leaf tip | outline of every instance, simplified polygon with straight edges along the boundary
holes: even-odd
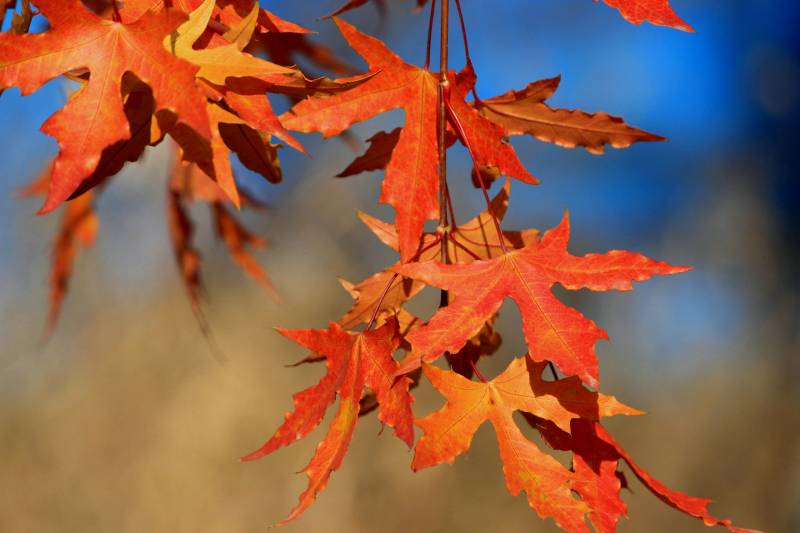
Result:
[[[668,273],[668,274],[673,275],[675,275],[688,272],[694,270],[694,266],[684,265],[681,265],[677,266],[673,266]]]
[[[394,377],[398,378],[403,376],[423,366],[422,358],[412,352],[408,356],[398,363],[398,367],[394,374]],[[423,371],[426,371],[426,367],[430,365],[424,365]]]
[[[263,448],[259,448],[259,449],[240,457],[239,460],[241,462],[248,462],[256,460],[262,458],[267,454],[263,452]]]
[[[37,216],[43,216],[49,214],[62,204],[63,200],[58,199],[48,193],[45,201],[36,213]]]

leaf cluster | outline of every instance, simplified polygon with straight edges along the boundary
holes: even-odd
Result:
[[[494,428],[508,492],[515,496],[525,491],[530,508],[569,532],[612,532],[627,509],[620,492],[628,486],[622,463],[663,502],[711,525],[747,532],[709,514],[707,500],[672,491],[639,466],[601,424],[604,416],[643,414],[601,391],[596,343],[609,337],[600,326],[552,294],[555,283],[568,290],[631,291],[635,282],[689,270],[627,251],[615,250],[578,256],[569,252],[569,216],[548,231],[502,229],[513,179],[531,186],[539,182],[519,160],[509,138],[520,134],[568,148],[580,147],[594,154],[662,139],[606,113],[553,108],[546,102],[559,87],[560,77],[540,80],[496,96],[479,98],[460,0],[456,0],[467,60],[460,70],[430,68],[430,48],[436,1],[416,0],[418,10],[429,6],[428,57],[422,67],[406,62],[379,39],[336,17],[370,2],[350,0],[329,15],[351,48],[366,61],[367,72],[359,72],[307,37],[310,31],[274,15],[252,0],[128,0],[124,1],[35,0],[23,3],[8,32],[0,34],[0,90],[15,86],[28,95],[56,76],[66,76],[78,85],[64,106],[44,123],[41,131],[57,140],[60,153],[24,194],[45,196],[41,214],[66,204],[53,247],[50,324],[55,324],[78,250],[94,243],[99,227],[95,203],[126,162],[137,161],[148,148],[168,141],[174,161],[165,174],[166,222],[176,260],[195,312],[203,327],[201,255],[194,245],[190,204],[205,203],[234,262],[272,294],[271,279],[249,252],[266,244],[239,222],[237,210],[262,206],[237,185],[231,156],[272,184],[282,180],[278,148],[304,149],[291,132],[348,137],[353,125],[398,108],[404,112],[403,126],[368,138],[368,147],[339,176],[383,170],[381,201],[395,210],[393,223],[360,212],[359,217],[382,242],[399,254],[395,263],[357,283],[339,280],[355,302],[325,329],[278,330],[311,352],[303,363],[324,363],[327,372],[318,383],[294,395],[294,407],[271,438],[244,460],[259,459],[312,433],[332,404],[338,403],[330,426],[305,469],[309,486],[282,524],[294,520],[310,506],[342,463],[359,419],[372,412],[414,451],[412,470],[450,463],[469,450],[474,432],[487,421]],[[447,150],[458,143],[467,148],[473,163],[472,175],[457,177],[481,190],[487,207],[468,221],[457,222],[446,171]],[[692,30],[664,0],[603,0],[629,21]],[[499,312],[510,299],[519,308],[527,351],[519,357],[502,354],[502,338],[494,326]],[[442,408],[424,416],[415,416],[413,389],[426,380],[446,399]],[[441,290],[441,305],[427,322],[412,314],[406,305],[427,286]],[[513,417],[518,411],[549,448],[571,453],[567,467],[527,437]],[[482,357],[508,357],[507,369],[489,380],[478,369]],[[294,66],[298,55],[342,78],[310,77]],[[292,100],[291,109],[277,117],[269,101],[278,95]],[[50,28],[39,34],[28,33],[33,16],[45,16]],[[487,193],[493,182],[506,178],[493,199]],[[424,231],[430,219],[438,223],[436,231]],[[373,1],[383,14],[385,1]]]

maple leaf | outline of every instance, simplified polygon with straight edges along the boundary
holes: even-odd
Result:
[[[310,34],[315,32],[290,21],[281,18],[269,11],[262,8],[259,13],[257,30],[263,33],[303,34]]]
[[[305,152],[304,148],[283,126],[273,111],[268,97],[263,94],[252,95],[240,94],[230,91],[224,91],[224,99],[230,108],[243,119],[246,124],[259,132],[276,137],[298,151]]]
[[[343,171],[336,175],[336,177],[343,178],[352,176],[364,172],[385,169],[391,159],[395,147],[399,139],[401,128],[396,128],[389,132],[378,132],[367,139],[368,146],[366,151],[361,155],[356,157]],[[448,131],[446,135],[446,140],[448,148],[455,142],[455,136]],[[353,147],[353,151],[361,148],[361,143],[356,143]],[[346,130],[343,134],[349,133]]]
[[[8,10],[12,10],[12,17],[10,25],[8,29],[10,33],[19,35],[28,33],[35,13],[32,9],[30,0],[22,0],[19,13],[15,12],[16,0],[3,0],[0,4],[0,27],[2,27]],[[4,90],[0,89],[0,96]]]
[[[244,124],[241,119],[216,104],[209,102],[205,104],[211,127],[211,141],[210,146],[194,135],[192,131],[186,128],[171,127],[167,129],[172,137],[181,147],[182,160],[195,163],[220,186],[232,203],[238,208],[240,204],[240,198],[230,162],[230,151],[222,136],[221,129],[223,123]]]
[[[177,120],[207,139],[211,136],[203,95],[195,85],[196,68],[167,52],[162,45],[163,40],[186,17],[175,10],[165,10],[159,13],[147,13],[134,23],[113,23],[91,13],[77,0],[37,0],[36,5],[49,21],[52,28],[43,34],[25,35],[0,34],[0,89],[18,85],[23,95],[29,94],[51,79],[75,69],[87,68],[92,76],[80,93],[43,124],[42,131],[58,140],[60,151],[55,161],[48,196],[40,212],[49,212],[71,195],[80,185],[82,181],[96,170],[103,149],[131,135],[124,113],[121,92],[121,77],[128,71],[151,87],[157,108],[175,112]]]
[[[450,90],[451,94],[447,96],[448,104],[458,121],[461,131],[465,138],[459,140],[468,142],[471,154],[482,173],[487,172],[492,175],[504,175],[516,178],[530,184],[537,184],[538,180],[529,173],[518,159],[513,148],[506,140],[504,130],[493,122],[487,119],[466,102],[465,97],[475,86],[477,78],[471,64],[468,64],[461,72],[449,74],[449,79],[453,80]]]
[[[349,328],[370,322],[373,313],[379,321],[389,317],[395,316],[400,312],[402,304],[418,293],[424,288],[424,284],[400,277],[395,277],[393,272],[385,270],[375,274],[356,284],[340,279],[341,283],[355,301],[352,306],[338,322],[344,327]]]
[[[242,51],[249,46],[259,25],[259,19],[263,10],[260,9],[258,2],[246,2],[249,6],[249,10],[245,10],[245,15],[240,17],[237,8],[237,4],[229,4],[230,9],[223,9],[220,13],[220,25],[224,25],[228,26],[227,30],[221,35],[221,45],[234,44],[239,51]],[[232,23],[226,23],[226,19],[232,19]],[[202,5],[198,7],[197,11],[201,11]]]
[[[621,489],[626,487],[623,483],[624,477],[618,469],[619,455],[606,443],[601,441],[595,436],[585,430],[594,421],[576,419],[571,422],[570,433],[559,428],[551,421],[540,418],[529,413],[522,413],[524,417],[534,429],[539,431],[545,443],[553,449],[572,452],[572,470],[575,475],[572,487],[590,507],[588,517],[597,533],[614,533],[620,517],[627,516],[627,506],[620,496]]]
[[[209,100],[206,105],[212,133],[210,146],[197,137],[190,129],[178,126],[167,126],[167,130],[181,147],[183,160],[195,163],[220,186],[232,203],[238,208],[240,204],[240,194],[236,185],[230,158],[231,151],[235,152],[244,166],[260,174],[273,183],[279,183],[282,178],[277,152],[278,147],[269,143],[269,135],[261,133],[249,127],[246,121],[225,109],[219,104]]]
[[[324,77],[310,79],[298,70],[291,56],[296,53],[304,55],[313,62],[339,73],[352,73],[354,70],[340,61],[324,46],[312,43],[304,37],[311,31],[279,18],[263,9],[251,0],[234,0],[224,3],[221,9],[209,0],[199,3],[195,0],[191,0],[185,9],[197,6],[192,12],[192,19],[183,26],[188,36],[177,34],[179,49],[177,54],[201,65],[200,76],[217,83],[216,90],[223,91],[221,84],[241,95],[261,96],[267,107],[266,113],[272,122],[279,124],[262,93],[267,92],[278,92],[294,98],[319,93],[323,94],[345,90],[357,85],[369,76],[360,76],[334,81]],[[245,48],[254,52],[263,52],[272,57],[274,62],[269,62],[245,52]],[[281,126],[278,131],[288,135]],[[239,16],[239,11],[245,11],[245,16]],[[211,31],[212,23],[215,31]]]
[[[555,92],[560,82],[560,76],[531,83],[521,90],[508,92],[502,95],[477,101],[473,104],[484,116],[503,127],[507,135],[516,135],[529,134],[539,140],[570,148],[581,146],[591,153],[602,154],[607,143],[615,148],[626,148],[637,142],[664,141],[664,138],[630,126],[624,123],[623,119],[603,113],[588,113],[578,110],[554,109],[543,103]]]
[[[296,57],[300,56],[318,67],[343,75],[353,75],[357,70],[338,58],[330,48],[326,46],[308,39],[306,35],[295,33],[272,33],[260,34],[255,41],[255,47],[264,51],[274,63],[286,66],[291,66],[297,63]]]
[[[694,31],[689,25],[676,14],[670,5],[670,0],[602,0],[608,5],[617,9],[626,20],[634,24],[640,24],[646,21],[656,25],[672,27],[681,30],[690,32]],[[596,2],[600,0],[593,0]]]
[[[549,290],[555,282],[570,290],[586,288],[594,291],[631,290],[633,281],[643,281],[655,275],[673,274],[686,271],[688,267],[675,267],[631,252],[615,250],[606,253],[575,256],[568,253],[569,221],[566,214],[559,226],[547,232],[539,243],[533,243],[490,260],[477,261],[467,265],[447,265],[432,261],[398,266],[394,270],[402,275],[448,291],[450,295],[450,305],[439,310],[427,324],[410,333],[408,339],[414,350],[401,364],[401,372],[417,368],[421,361],[432,362],[447,352],[455,353],[495,314],[506,297],[512,298],[520,309],[524,335],[533,361],[552,361],[565,374],[579,376],[584,383],[595,388],[599,385],[595,341],[608,338],[606,333],[576,310],[561,303]]]
[[[202,66],[197,75],[208,80],[203,86],[209,99],[218,104],[221,99],[242,118],[226,124],[245,124],[268,136],[274,135],[296,149],[303,151],[302,146],[288,133],[274,114],[267,96],[263,94],[245,95],[229,90],[222,85],[229,76],[246,76],[258,74],[265,79],[275,78],[275,73],[296,75],[298,70],[278,66],[242,52],[252,38],[259,9],[255,3],[249,14],[231,26],[221,39],[223,44],[212,49],[194,50],[193,46],[207,25],[215,3],[207,0],[192,12],[187,22],[179,27],[171,37],[171,44],[176,54]],[[254,166],[243,160],[248,168],[260,173],[272,181],[280,181],[271,163],[261,166],[256,162]],[[252,142],[255,152],[269,151],[269,144],[262,149],[263,142]],[[252,137],[244,131],[240,135]],[[236,150],[242,158],[241,150]],[[212,135],[215,130],[212,123]],[[249,161],[255,160],[250,156]],[[233,130],[242,130],[237,127]]]
[[[349,24],[339,19],[333,19],[349,45],[367,61],[371,72],[378,72],[375,76],[357,88],[323,99],[309,99],[302,101],[281,117],[282,122],[288,129],[305,132],[319,131],[326,137],[337,135],[346,130],[355,122],[362,121],[394,108],[403,108],[405,112],[405,125],[402,129],[393,157],[387,167],[380,201],[391,204],[397,212],[397,224],[401,239],[402,258],[408,261],[418,249],[424,220],[437,218],[438,210],[437,191],[438,187],[436,122],[437,80],[433,73],[404,62],[377,39],[364,35]]]
[[[372,1],[375,5],[381,18],[385,17],[386,11],[385,0],[349,0],[329,14],[324,16],[323,18],[332,18],[362,6]]]
[[[80,245],[85,248],[91,246],[95,240],[99,225],[99,219],[93,207],[95,194],[82,194],[93,187],[103,183],[111,176],[117,173],[127,161],[134,161],[139,157],[148,143],[152,114],[152,94],[148,87],[132,77],[124,77],[122,83],[124,98],[124,108],[132,134],[131,138],[114,144],[103,150],[101,159],[94,173],[86,179],[73,195],[77,200],[66,204],[61,222],[54,237],[51,255],[50,294],[50,309],[48,315],[48,332],[52,333],[57,325],[61,307],[66,296],[73,270],[73,265]],[[20,191],[21,197],[46,196],[52,178],[53,162],[51,161],[44,172],[33,182]]]
[[[376,38],[365,35],[345,21],[334,19],[349,45],[366,60],[373,76],[354,89],[325,98],[306,99],[281,116],[281,121],[288,129],[304,132],[317,131],[328,137],[340,134],[353,124],[392,109],[401,108],[405,111],[405,123],[387,166],[380,200],[395,207],[402,262],[412,260],[419,248],[424,220],[438,217],[438,156],[436,126],[437,77],[429,71],[406,63]],[[469,136],[474,137],[481,150],[481,164],[501,168],[507,175],[532,183],[537,182],[520,164],[510,145],[501,143],[502,130],[455,97],[453,103],[455,112],[460,114]],[[457,97],[470,82],[470,77],[459,77],[456,81]],[[488,128],[495,137],[479,140],[489,133]]]
[[[283,177],[278,152],[282,145],[271,143],[269,135],[250,128],[244,120],[234,122],[228,121],[220,123],[219,129],[221,137],[226,145],[236,154],[243,166],[261,175],[271,183],[280,183]]]
[[[313,33],[315,32],[283,19],[263,8],[257,10],[253,8],[258,6],[258,1],[252,0],[221,0],[214,12],[216,17],[224,25],[232,26],[249,17],[255,13],[255,23],[256,31],[264,32]],[[123,13],[127,11],[139,16],[148,10],[161,10],[166,4],[190,14],[200,7],[205,0],[160,0],[126,0],[122,9]]]
[[[576,476],[551,456],[543,452],[522,434],[512,417],[514,411],[523,411],[554,422],[559,427],[569,429],[570,420],[583,416],[595,419],[616,414],[640,414],[611,397],[597,394],[584,389],[577,380],[548,382],[541,380],[540,375],[545,365],[532,363],[528,358],[516,358],[497,378],[485,383],[471,381],[454,372],[447,372],[430,365],[423,366],[423,372],[433,385],[448,401],[443,408],[416,422],[424,432],[416,447],[411,469],[417,470],[445,462],[452,463],[455,458],[469,449],[473,435],[486,420],[490,421],[496,433],[508,491],[515,496],[525,490],[529,504],[543,518],[552,517],[561,528],[572,532],[589,532],[583,519],[590,506],[571,495]]]
[[[192,47],[205,31],[216,5],[215,0],[206,0],[190,14],[188,20],[165,39],[164,45],[176,55],[200,67],[196,75],[218,85],[224,85],[229,77],[255,77],[267,80],[275,80],[278,84],[285,76],[297,74],[297,70],[281,66],[256,57],[242,51],[244,47],[250,40],[255,29],[255,24],[247,24],[247,18],[244,25],[234,33],[241,34],[229,36],[234,41],[217,47],[196,50]],[[258,13],[259,7],[255,4],[251,13]]]
[[[412,398],[408,392],[410,378],[396,380],[394,376],[397,366],[392,355],[398,344],[396,321],[388,321],[378,329],[357,333],[349,332],[332,322],[327,330],[278,330],[281,334],[315,352],[326,357],[327,373],[318,384],[298,393],[293,397],[295,409],[287,414],[284,422],[272,437],[259,449],[243,457],[243,461],[260,458],[307,435],[321,422],[328,407],[339,394],[339,407],[326,436],[319,445],[313,458],[304,470],[309,478],[309,486],[301,496],[298,504],[280,524],[285,524],[296,518],[313,503],[317,494],[325,488],[331,473],[341,465],[358,419],[359,405],[365,385],[375,392],[379,406],[379,421],[394,428],[395,435],[411,447],[414,439],[413,428]]]

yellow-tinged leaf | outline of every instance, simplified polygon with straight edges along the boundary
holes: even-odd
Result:
[[[278,65],[256,57],[242,51],[237,43],[199,50],[194,50],[193,45],[205,31],[215,6],[215,0],[205,0],[174,33],[164,39],[164,46],[178,57],[182,58],[199,67],[198,76],[218,85],[225,85],[227,78],[246,77],[253,77],[265,80],[281,80],[288,75],[297,75],[297,70]]]

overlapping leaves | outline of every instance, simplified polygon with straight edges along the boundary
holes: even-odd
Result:
[[[360,32],[347,22],[336,18],[336,23],[350,46],[366,60],[374,76],[355,89],[326,98],[304,100],[280,118],[288,129],[305,132],[319,132],[328,137],[341,134],[356,122],[366,120],[391,109],[402,108],[405,113],[405,123],[398,135],[385,169],[381,200],[395,207],[401,259],[405,262],[410,261],[418,251],[424,222],[438,217],[438,155],[436,129],[437,76],[430,71],[406,63],[380,41]],[[511,147],[502,140],[503,131],[464,103],[458,110],[468,125],[468,133],[484,148],[482,165],[499,169],[500,173],[531,183],[537,182],[522,166]],[[453,81],[460,86],[474,84],[474,79],[468,74]]]
[[[274,137],[301,151],[303,147],[282,127],[265,93],[239,92],[227,86],[228,82],[264,84],[302,94],[324,90],[325,80],[306,80],[297,69],[278,65],[243,51],[262,35],[270,34],[279,43],[282,35],[308,31],[279,18],[250,1],[185,0],[168,3],[148,0],[124,2],[117,22],[111,2],[90,2],[95,14],[78,0],[60,1],[37,0],[34,12],[26,1],[20,16],[15,14],[13,32],[0,34],[0,88],[18,86],[24,95],[35,90],[46,81],[63,74],[78,84],[64,107],[44,123],[42,130],[57,139],[60,151],[35,192],[47,196],[41,212],[51,211],[68,198],[82,197],[97,186],[106,184],[129,162],[138,160],[148,146],[156,146],[169,134],[180,146],[179,157],[194,175],[191,183],[210,182],[200,187],[209,193],[197,197],[173,179],[167,195],[167,222],[180,268],[195,309],[200,299],[199,255],[191,245],[191,222],[185,203],[199,200],[211,204],[215,226],[237,263],[261,284],[274,293],[270,280],[245,247],[262,247],[264,241],[245,230],[225,204],[239,207],[243,203],[230,162],[234,152],[243,166],[264,176],[271,183],[283,178]],[[76,223],[65,223],[55,241],[53,256],[50,324],[54,324],[67,287],[77,242],[90,243],[89,239],[76,240]],[[51,27],[42,34],[26,34],[33,12],[45,16]],[[95,205],[98,194],[66,209],[68,218]]]
[[[54,163],[48,196],[41,211],[48,212],[72,195],[84,180],[96,170],[103,149],[117,142],[130,138],[131,134],[123,109],[121,82],[123,75],[129,71],[152,88],[156,109],[168,109],[176,115],[177,121],[191,128],[202,138],[210,138],[210,130],[202,93],[195,83],[196,68],[172,55],[163,48],[161,41],[185,19],[185,15],[175,10],[147,13],[135,22],[110,24],[104,19],[91,13],[79,0],[39,0],[34,4],[50,23],[51,29],[42,34],[22,35],[0,34],[0,89],[18,85],[23,94],[31,93],[47,81],[67,72],[87,68],[90,75],[89,80],[61,110],[49,118],[41,129],[58,140],[60,152]]]

